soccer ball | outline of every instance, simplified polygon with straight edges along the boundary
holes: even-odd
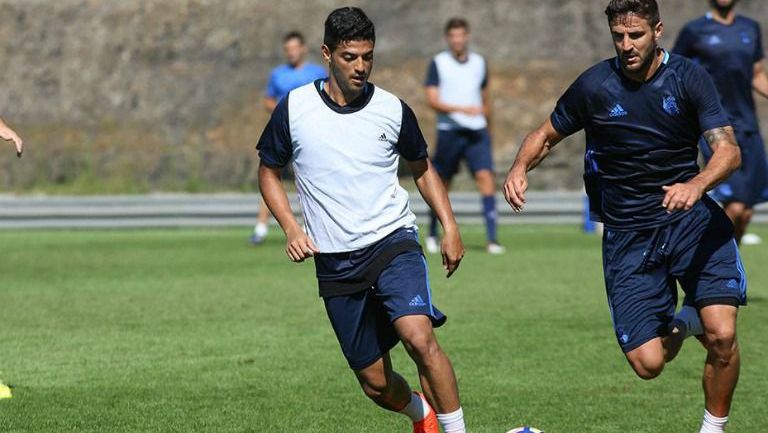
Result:
[[[506,433],[544,433],[544,432],[536,428],[531,427],[527,426],[523,426],[512,429]]]

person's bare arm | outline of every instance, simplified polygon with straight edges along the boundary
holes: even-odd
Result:
[[[459,112],[471,115],[483,114],[483,106],[461,106],[444,103],[439,96],[439,90],[437,86],[426,86],[425,89],[426,99],[429,106],[434,110],[441,113]]]
[[[265,96],[262,102],[264,107],[267,111],[268,113],[272,113],[276,107],[278,103],[277,99],[271,97]]]
[[[443,266],[449,278],[456,271],[465,253],[463,244],[447,193],[439,176],[429,160],[427,158],[414,161],[409,161],[408,164],[412,172],[417,187],[421,195],[437,216],[444,230],[444,234],[441,247]]]
[[[541,126],[526,136],[513,164],[508,173],[504,186],[505,198],[515,212],[521,212],[526,201],[525,196],[528,187],[527,172],[535,168],[550,152],[552,148],[564,138],[553,127],[549,118]]]
[[[764,97],[768,99],[768,75],[765,70],[762,61],[759,61],[754,64],[754,72],[752,84],[753,89],[759,94]]]
[[[694,178],[686,182],[663,187],[666,193],[662,203],[668,212],[672,212],[691,209],[695,203],[699,201],[705,193],[727,178],[730,174],[740,166],[741,162],[740,150],[735,138],[733,127],[727,126],[712,129],[704,132],[704,137],[713,151],[713,155],[703,170]]]
[[[262,196],[268,207],[286,235],[286,253],[293,262],[301,262],[319,252],[317,248],[312,241],[304,232],[293,215],[288,198],[281,181],[281,169],[261,164],[259,168],[259,186]]]
[[[23,141],[16,132],[12,129],[0,118],[0,138],[4,139],[4,140],[13,142],[16,148],[17,156],[21,158],[23,151]]]

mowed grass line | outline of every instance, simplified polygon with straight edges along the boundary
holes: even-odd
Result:
[[[248,229],[197,230],[0,232],[0,381],[14,385],[14,398],[0,401],[0,432],[405,432],[411,429],[404,417],[379,410],[362,395],[340,352],[317,294],[312,264],[292,265],[282,251],[282,237],[275,233],[267,244],[256,248],[247,245]],[[688,341],[678,359],[656,381],[644,382],[634,377],[615,343],[604,293],[599,240],[568,226],[507,226],[500,231],[509,254],[498,257],[483,254],[483,227],[471,226],[462,228],[469,253],[456,276],[446,281],[436,256],[428,257],[435,302],[450,318],[437,335],[456,367],[470,433],[501,433],[526,422],[552,433],[591,432],[696,432],[703,412],[700,381],[704,352],[695,341]],[[751,305],[741,311],[740,324],[743,370],[732,413],[731,430],[745,432],[768,431],[765,407],[768,384],[768,333],[764,332],[768,317],[768,245],[743,248],[750,285]],[[395,367],[417,386],[415,370],[400,346],[394,352]],[[757,227],[754,231],[768,239],[768,227]]]

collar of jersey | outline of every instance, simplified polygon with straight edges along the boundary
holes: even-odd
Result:
[[[331,98],[324,90],[325,79],[319,79],[314,82],[317,92],[327,107],[336,112],[342,114],[350,114],[362,110],[370,101],[374,93],[375,87],[372,83],[368,82],[362,94],[345,106],[341,106],[331,99]]]

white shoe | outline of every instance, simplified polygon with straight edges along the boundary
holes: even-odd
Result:
[[[760,236],[752,233],[747,233],[742,236],[741,243],[744,245],[758,245],[762,243],[762,240]]]
[[[440,247],[439,245],[436,237],[430,236],[425,239],[425,246],[428,253],[433,254],[438,254],[440,251]]]
[[[491,243],[487,245],[486,249],[487,253],[495,255],[499,255],[507,253],[506,252],[506,248],[496,243]]]

